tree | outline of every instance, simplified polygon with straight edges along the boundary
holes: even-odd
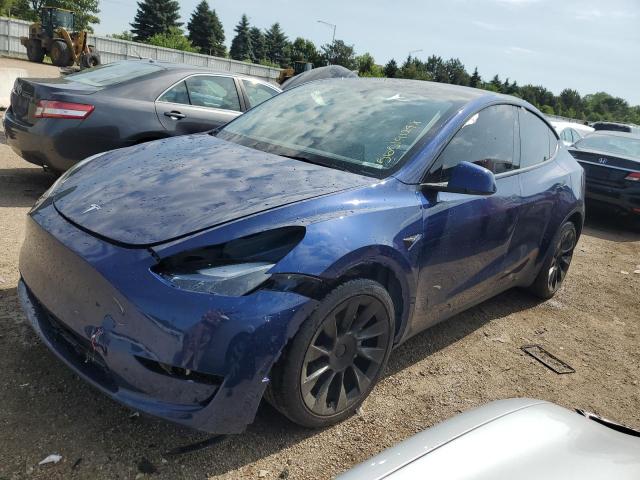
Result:
[[[288,39],[280,27],[279,23],[276,22],[265,32],[266,57],[269,61],[282,67],[285,67],[291,62],[287,55],[288,48]]]
[[[356,62],[358,71],[360,76],[371,76],[375,66],[375,61],[372,55],[367,52],[357,57],[356,58]]]
[[[253,55],[252,60],[255,63],[260,63],[264,61],[267,57],[265,36],[261,30],[257,27],[250,27],[249,33],[251,38],[252,50]]]
[[[482,80],[477,68],[476,66],[470,80],[470,81],[469,85],[472,87],[477,88],[481,86]]]
[[[177,27],[170,27],[169,32],[158,33],[149,38],[146,43],[161,47],[190,52],[196,52],[199,50],[192,45],[188,38],[184,36],[182,30]]]
[[[233,38],[230,50],[230,55],[232,59],[243,61],[251,60],[253,56],[249,22],[246,14],[243,14],[240,21],[234,30],[237,35]]]
[[[321,55],[318,51],[314,43],[310,40],[298,37],[290,44],[290,50],[289,54],[292,61],[308,62],[313,64],[314,67],[320,67],[326,64],[325,63]]]
[[[321,48],[323,55],[325,61],[330,64],[340,65],[350,70],[354,70],[357,67],[355,59],[355,51],[353,45],[346,45],[344,41],[340,40],[336,40],[331,44],[323,45]]]
[[[23,20],[34,21],[38,20],[38,16],[32,8],[30,4],[29,0],[0,0],[0,15],[9,16]]]
[[[397,76],[398,72],[398,67],[396,62],[393,58],[385,65],[384,70],[384,75],[389,78],[394,78]]]
[[[206,0],[202,0],[197,6],[192,14],[187,26],[189,34],[188,37],[192,44],[199,49],[201,53],[217,55],[222,56],[226,56],[226,48],[224,45],[224,31],[215,11],[211,10]]]
[[[446,73],[447,79],[447,83],[458,85],[468,86],[470,83],[470,77],[461,61],[457,58],[453,58],[444,63],[444,69]]]
[[[145,41],[156,34],[169,33],[172,26],[173,27],[179,28],[183,23],[179,22],[179,3],[175,0],[142,0],[138,2],[138,8],[132,24],[132,32],[136,40],[141,41]]]

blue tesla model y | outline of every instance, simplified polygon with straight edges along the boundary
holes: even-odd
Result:
[[[271,99],[215,132],[172,138],[108,152],[84,160],[57,180],[31,210],[20,262],[19,292],[24,310],[43,342],[78,374],[107,395],[135,409],[202,430],[219,433],[241,432],[252,421],[263,396],[293,422],[310,427],[326,426],[350,416],[371,391],[382,374],[392,349],[413,335],[442,320],[512,287],[525,287],[541,298],[553,297],[564,281],[584,221],[584,177],[582,168],[559,143],[555,131],[534,107],[515,98],[469,88],[418,81],[355,78],[310,82]]]

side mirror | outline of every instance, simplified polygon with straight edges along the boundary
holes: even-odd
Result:
[[[494,174],[490,170],[470,162],[462,161],[452,169],[449,181],[444,183],[430,183],[422,184],[422,187],[427,189],[455,193],[474,195],[493,195],[497,190]]]

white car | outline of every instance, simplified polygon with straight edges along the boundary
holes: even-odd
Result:
[[[551,120],[550,122],[562,140],[565,146],[569,146],[572,145],[580,139],[595,131],[593,128],[579,123]]]
[[[640,432],[588,413],[569,410],[545,401],[526,399],[507,399],[493,402],[458,415],[422,432],[368,460],[339,476],[337,480],[418,480],[427,479],[450,480],[567,480],[571,479],[590,480],[640,480]]]

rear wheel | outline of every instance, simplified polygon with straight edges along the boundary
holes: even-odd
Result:
[[[54,40],[51,45],[50,53],[49,55],[54,66],[63,67],[70,66],[72,63],[72,56],[67,44],[62,40]]]
[[[28,60],[32,62],[38,63],[42,63],[45,53],[40,41],[34,40],[29,40],[27,47],[27,52]]]
[[[577,234],[575,226],[572,222],[566,222],[561,227],[556,237],[553,247],[553,253],[543,265],[536,279],[529,289],[533,294],[543,299],[548,299],[554,296],[561,286],[567,274],[572,258],[573,253],[577,240]]]
[[[267,395],[267,400],[289,419],[303,426],[318,428],[336,423],[350,416],[367,397],[383,372],[392,347],[394,330],[393,303],[387,291],[379,283],[366,279],[348,281],[330,292],[311,316],[301,327],[272,373],[272,378]]]

